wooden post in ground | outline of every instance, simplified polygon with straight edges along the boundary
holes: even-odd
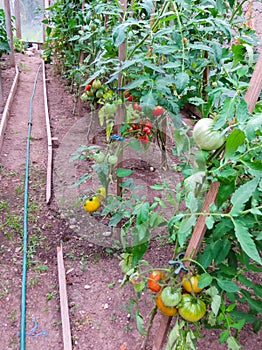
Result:
[[[14,46],[13,39],[12,27],[11,20],[11,13],[10,4],[9,0],[4,0],[4,8],[5,14],[6,28],[9,46],[10,46],[10,64],[13,68],[15,65]]]
[[[118,53],[118,57],[120,64],[120,66],[125,59],[126,57],[126,41],[124,41],[119,47]],[[117,123],[117,131],[119,135],[120,129],[120,125],[123,120],[125,111],[124,110],[123,106],[120,107],[122,108],[118,108],[117,113],[118,114],[116,119]],[[122,182],[122,178],[117,177],[117,195],[120,196],[122,195],[122,186],[121,188]],[[127,0],[120,0],[120,6],[122,11],[125,12],[127,9]],[[121,93],[122,89],[122,74],[120,73],[118,77],[118,88]],[[123,152],[121,149],[121,151],[118,158],[118,163],[122,164],[123,160]]]
[[[14,6],[15,12],[15,22],[16,32],[16,36],[18,39],[22,39],[21,23],[20,8],[20,0],[15,0]]]

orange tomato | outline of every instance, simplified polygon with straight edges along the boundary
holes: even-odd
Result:
[[[157,296],[156,300],[156,304],[159,310],[165,315],[170,316],[174,316],[177,312],[177,308],[175,307],[166,306],[163,301],[162,298],[162,291],[160,291]]]

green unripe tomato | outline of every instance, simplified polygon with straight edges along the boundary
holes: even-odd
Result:
[[[98,98],[102,98],[104,94],[104,93],[103,89],[98,89],[96,92],[96,97]]]
[[[112,154],[108,156],[108,163],[112,165],[116,164],[118,160],[118,157],[116,155]]]
[[[96,90],[101,89],[99,88],[103,85],[102,84],[100,80],[97,79],[93,82],[92,87],[95,91]]]
[[[181,290],[180,288],[175,288],[171,286],[166,286],[162,291],[162,299],[164,304],[169,307],[173,307],[177,305],[178,305],[181,300],[182,297]]]
[[[221,147],[225,141],[225,137],[224,136],[220,131],[216,130],[213,129],[214,125],[214,120],[209,118],[203,118],[198,121],[195,125],[193,131],[193,138],[200,149],[209,151],[214,150],[215,150]]]
[[[83,93],[80,98],[82,98],[80,99],[84,102],[88,101],[88,94],[84,93]]]
[[[99,151],[98,151],[94,153],[93,158],[96,163],[101,163],[103,162],[105,158],[105,154],[103,152]]]

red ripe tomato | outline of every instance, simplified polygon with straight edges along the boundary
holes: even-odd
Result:
[[[85,87],[85,91],[90,91],[91,87],[91,84],[87,84]]]
[[[137,123],[133,123],[131,126],[134,130],[138,130],[139,128],[138,124]]]
[[[159,270],[155,270],[151,272],[148,277],[148,287],[151,291],[156,293],[160,291],[162,287],[161,284],[165,279],[166,278],[165,273]]]
[[[148,135],[138,135],[138,139],[142,141],[140,142],[146,143],[150,140],[149,139]]]
[[[161,116],[163,114],[164,110],[164,108],[158,105],[158,106],[155,107],[152,111],[152,115],[155,116]]]
[[[133,100],[133,96],[131,94],[128,90],[125,90],[124,93],[125,98],[129,101],[131,102]]]
[[[133,105],[134,110],[141,111],[142,111],[142,107],[137,103],[134,103],[134,107]]]
[[[150,120],[146,120],[143,125],[146,127],[150,128],[151,129],[152,128],[152,124]]]
[[[142,131],[146,133],[146,134],[150,134],[151,130],[149,127],[145,126]]]

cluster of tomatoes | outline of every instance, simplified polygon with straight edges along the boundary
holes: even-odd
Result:
[[[127,125],[127,133],[135,137],[141,141],[143,143],[147,143],[151,140],[152,136],[152,123],[150,120],[146,119],[147,120],[142,120],[139,122],[134,121]]]
[[[135,118],[125,125],[125,126],[122,133],[125,137],[128,133],[128,135],[131,135],[135,137],[143,143],[145,144],[152,140],[153,134],[153,130],[152,123],[151,121],[153,117],[157,117],[162,115],[164,111],[164,108],[160,106],[156,106],[152,111],[152,114],[150,118],[146,118],[141,120],[138,120],[142,117],[138,114],[138,118]],[[140,104],[136,102],[133,105],[134,112],[138,113],[142,112],[142,108]],[[126,93],[125,93],[126,98],[131,100],[132,102],[133,96]]]
[[[85,91],[81,96],[81,100],[85,102],[89,100],[95,99],[99,99],[103,97],[107,89],[101,82],[99,79],[95,79],[85,86]]]
[[[206,305],[202,299],[197,295],[203,290],[197,286],[201,275],[191,275],[189,274],[183,277],[181,284],[181,286],[176,286],[170,285],[166,283],[167,277],[163,271],[158,270],[154,270],[149,274],[148,279],[148,287],[152,292],[157,293],[156,298],[156,304],[159,310],[164,314],[168,316],[174,316],[178,312],[181,317],[186,320],[190,322],[196,322],[200,320],[205,315],[206,311]]]

